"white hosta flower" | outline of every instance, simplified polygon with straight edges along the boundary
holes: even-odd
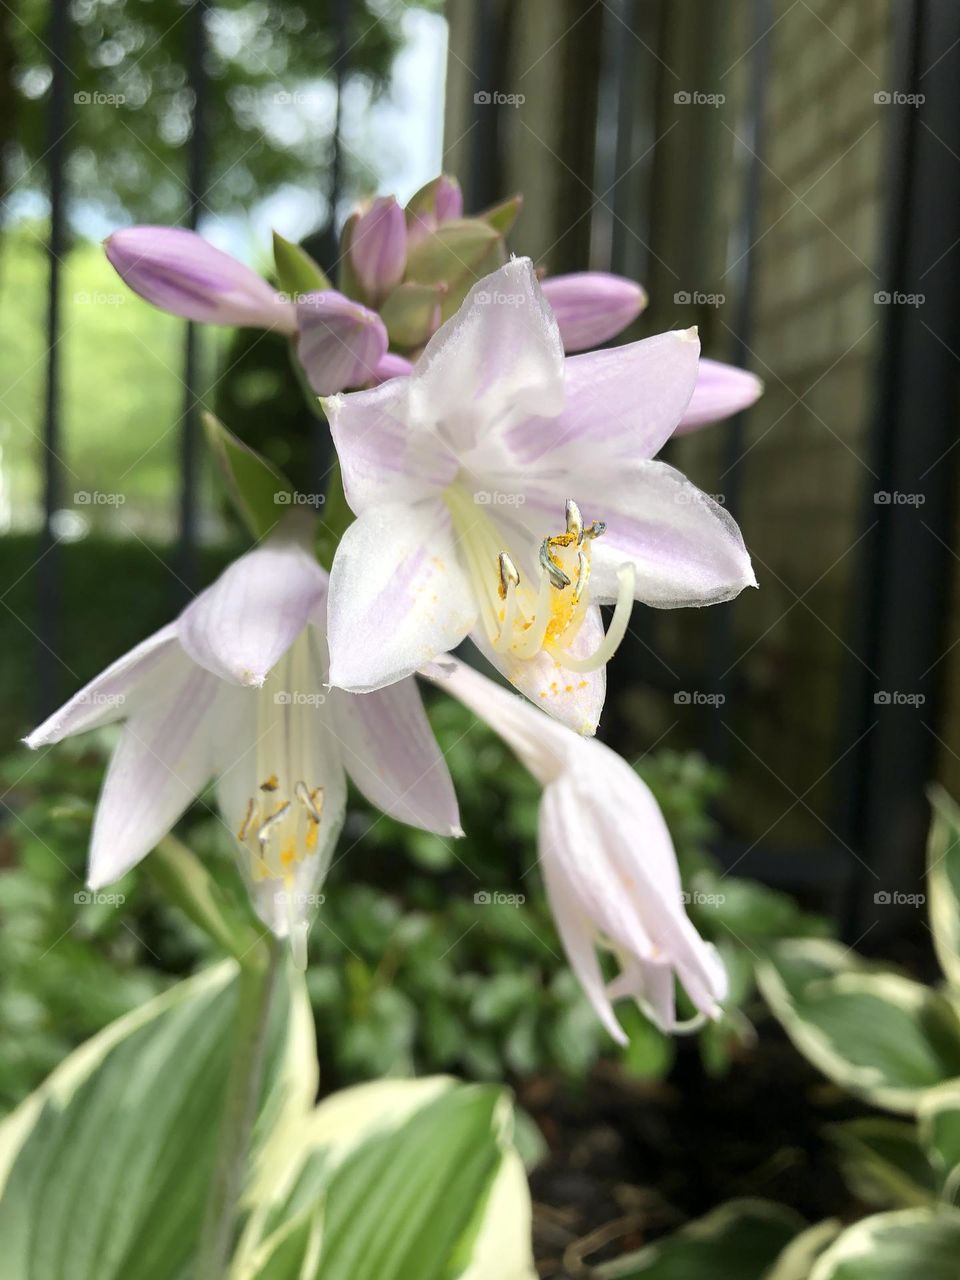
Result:
[[[89,886],[97,889],[118,879],[150,851],[213,777],[222,818],[235,838],[241,868],[259,916],[277,936],[289,936],[297,959],[304,960],[306,935],[344,818],[347,773],[373,804],[395,818],[446,836],[460,833],[452,783],[412,679],[367,697],[328,688],[325,628],[327,577],[301,539],[295,517],[286,528],[235,562],[174,621],[113,664],[31,734],[25,741],[34,748],[118,719],[126,721],[104,781],[94,821],[89,861]]]
[[[671,467],[651,460],[679,424],[697,382],[699,346],[695,331],[671,332],[618,348],[565,358],[558,326],[527,259],[516,259],[478,283],[457,314],[433,336],[408,377],[323,401],[342,465],[345,494],[357,517],[340,544],[331,574],[330,611],[331,682],[361,692],[389,685],[469,636],[530,700],[582,733],[594,733],[605,691],[605,665],[625,632],[634,598],[655,607],[706,605],[730,599],[756,580],[738,528],[728,514]],[[597,606],[617,604],[606,636]]]
[[[715,948],[702,940],[686,915],[680,877],[672,842],[660,809],[648,787],[625,761],[602,743],[576,735],[474,670],[446,656],[423,672],[485,720],[506,742],[543,787],[539,818],[538,853],[549,900],[569,961],[607,1031],[621,1044],[628,1040],[614,1015],[612,1000],[632,996],[651,1019],[665,1031],[683,1030],[675,1011],[675,979],[680,981],[701,1017],[718,1018],[727,992],[726,974]],[[612,952],[619,966],[619,976],[606,984],[596,949]]]

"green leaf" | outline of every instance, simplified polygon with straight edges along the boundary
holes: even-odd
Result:
[[[338,281],[339,291],[349,298],[361,301],[366,301],[364,291],[354,270],[350,253],[350,247],[354,230],[359,218],[359,213],[354,213],[349,216],[344,225],[341,236],[339,264],[338,269]]]
[[[844,1231],[821,1256],[810,1275],[810,1280],[956,1280],[960,1253],[960,1214],[954,1210],[942,1208],[935,1211],[922,1209],[902,1210],[866,1218]]]
[[[802,1218],[784,1207],[764,1200],[741,1199],[728,1202],[706,1216],[628,1256],[594,1269],[598,1280],[690,1280],[694,1277],[708,1277],[712,1280],[759,1280],[789,1242],[804,1225]]]
[[[446,286],[443,282],[424,284],[408,281],[397,286],[386,299],[380,309],[381,318],[386,326],[392,348],[410,349],[422,346],[430,337],[438,325],[441,307],[446,291]]]
[[[0,1280],[144,1280],[186,1280],[199,1235],[214,1157],[230,1056],[239,969],[230,961],[178,985],[109,1027],[75,1052],[0,1127]],[[278,984],[271,1022],[267,1068],[256,1135],[257,1178],[277,1159],[276,1137],[299,1129],[312,1100],[316,1074],[311,1013],[300,980]]]
[[[916,1111],[924,1091],[960,1073],[960,1025],[952,1005],[938,993],[893,972],[873,970],[837,944],[808,939],[786,941],[772,948],[757,970],[758,983],[770,1007],[799,1051],[838,1085],[887,1110],[909,1113]]]
[[[942,970],[953,987],[960,989],[960,809],[942,787],[934,785],[928,789],[933,811],[928,843],[927,883],[929,896],[929,912],[935,950]]]
[[[951,1202],[955,1201],[960,1185],[960,1080],[951,1080],[927,1092],[921,1100],[918,1112],[919,1137],[940,1179],[944,1198]]]
[[[273,235],[273,248],[279,289],[292,297],[312,292],[332,290],[333,286],[323,271],[308,253],[299,245],[287,240],[274,230]]]
[[[395,1280],[448,1280],[469,1276],[484,1280],[492,1272],[476,1270],[476,1260],[486,1254],[497,1257],[497,1275],[507,1280],[523,1280],[532,1275],[529,1198],[520,1160],[509,1147],[503,1093],[496,1087],[458,1085],[444,1077],[417,1081],[386,1081],[347,1090],[323,1102],[303,1131],[300,1153],[273,1187],[273,1196],[256,1206],[238,1248],[231,1280]],[[307,1223],[323,1213],[322,1241],[314,1259],[306,1257]]]
[[[844,1177],[853,1192],[866,1203],[880,1207],[909,1207],[930,1206],[937,1198],[937,1176],[920,1142],[916,1125],[910,1122],[871,1116],[848,1121],[827,1127],[826,1133],[838,1148]]]
[[[518,193],[489,208],[476,216],[505,237],[511,231],[522,208],[523,202],[523,196]]]
[[[258,540],[272,530],[280,518],[290,510],[294,490],[288,481],[262,457],[236,437],[212,413],[203,413],[203,421],[207,442],[223,477],[230,498],[249,531]]]
[[[770,1270],[764,1273],[763,1280],[808,1280],[814,1263],[841,1232],[842,1224],[839,1219],[826,1219],[803,1231],[792,1240],[781,1253]]]
[[[185,844],[171,834],[161,840],[148,862],[148,870],[161,885],[168,897],[179,905],[186,915],[237,961],[245,965],[263,964],[265,960],[265,949],[262,939],[262,925],[258,929],[251,914],[241,917],[234,904],[229,902],[220,886],[204,865]]]

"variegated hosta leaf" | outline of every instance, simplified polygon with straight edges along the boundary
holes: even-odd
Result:
[[[214,1157],[232,1047],[238,985],[237,966],[229,961],[179,985],[111,1025],[68,1057],[38,1090],[0,1125],[0,1280],[193,1280],[192,1257],[198,1240]],[[255,1138],[255,1168],[262,1176],[276,1160],[276,1151],[301,1124],[315,1097],[316,1073],[312,1017],[299,975],[279,981],[274,995],[265,1076]]]
[[[960,808],[940,786],[932,786],[929,793],[932,807],[932,817],[928,843],[927,881],[929,900],[929,912],[935,948],[941,968],[952,986],[960,991]]]
[[[599,1267],[592,1273],[600,1280],[677,1280],[681,1277],[708,1277],[712,1280],[758,1280],[805,1224],[800,1216],[783,1206],[763,1200],[743,1199],[729,1202],[671,1235],[658,1240],[635,1253]]]
[[[845,1180],[856,1195],[867,1204],[879,1207],[912,1207],[929,1206],[935,1203],[940,1180],[923,1146],[915,1123],[883,1116],[868,1116],[829,1126],[827,1133],[838,1149]]]
[[[787,940],[771,948],[757,970],[758,983],[769,1005],[799,1051],[838,1085],[887,1110],[914,1113],[925,1091],[960,1073],[960,1023],[952,1003],[935,991],[898,974],[870,967],[842,945],[818,939]]]
[[[951,1080],[925,1094],[921,1100],[918,1112],[919,1137],[940,1180],[942,1198],[956,1205],[960,1199],[960,1080]]]
[[[842,1224],[839,1219],[826,1219],[808,1228],[795,1237],[779,1255],[771,1268],[763,1274],[763,1280],[809,1280],[814,1263],[841,1232]]]
[[[820,1257],[810,1274],[810,1280],[956,1280],[960,1255],[960,1213],[947,1207],[934,1210],[922,1209],[903,1210],[869,1217],[846,1229]]]
[[[255,1207],[239,1245],[230,1280],[486,1280],[533,1280],[530,1201],[522,1165],[509,1143],[510,1111],[502,1091],[491,1086],[463,1085],[440,1077],[416,1081],[387,1081],[349,1089],[324,1101],[303,1127],[298,1151]]]

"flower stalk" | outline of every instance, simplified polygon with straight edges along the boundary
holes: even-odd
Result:
[[[267,954],[256,963],[241,965],[238,980],[238,1003],[230,1068],[226,1088],[216,1160],[210,1185],[195,1273],[207,1280],[226,1280],[240,1202],[247,1168],[250,1144],[263,1077],[272,997],[276,986],[282,949],[279,939],[269,937]]]

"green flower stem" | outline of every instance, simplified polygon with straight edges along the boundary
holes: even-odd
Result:
[[[239,975],[239,1000],[230,1070],[227,1082],[217,1158],[210,1187],[196,1268],[197,1280],[223,1280],[227,1276],[238,1214],[238,1205],[243,1190],[251,1136],[256,1115],[264,1067],[271,999],[276,983],[282,947],[276,939],[271,939],[269,953],[262,962],[241,967]]]

